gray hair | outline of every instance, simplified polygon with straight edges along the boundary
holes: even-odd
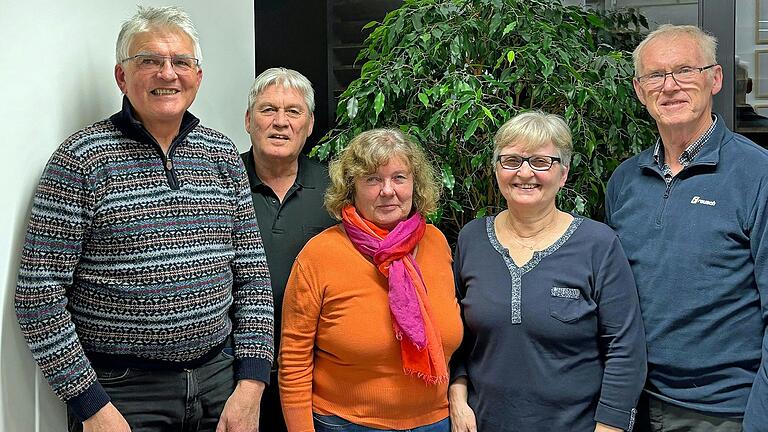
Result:
[[[573,150],[571,133],[568,126],[561,116],[547,113],[537,110],[533,110],[516,115],[501,126],[494,138],[493,165],[495,163],[502,149],[510,145],[521,146],[524,151],[533,152],[550,142],[556,147],[563,166],[569,167]]]
[[[646,36],[644,40],[640,42],[633,52],[633,61],[636,76],[639,76],[641,67],[641,55],[646,46],[653,40],[660,37],[667,37],[676,38],[682,36],[687,36],[693,39],[699,47],[704,60],[708,64],[713,64],[717,62],[716,58],[717,50],[717,38],[706,33],[696,26],[690,25],[678,25],[664,24]],[[689,65],[693,67],[698,65]]]
[[[293,89],[302,93],[305,102],[310,113],[313,113],[315,108],[314,93],[311,82],[302,74],[294,70],[281,67],[275,67],[266,70],[259,75],[255,80],[249,92],[248,101],[248,112],[254,105],[259,95],[268,87],[272,85],[281,85],[287,89]]]
[[[174,28],[180,30],[190,37],[193,43],[195,56],[202,64],[202,53],[197,32],[188,14],[178,7],[170,6],[160,7],[142,6],[138,6],[136,14],[123,23],[116,44],[116,60],[118,64],[130,56],[129,48],[134,38],[137,34],[146,32],[157,29],[165,29]]]

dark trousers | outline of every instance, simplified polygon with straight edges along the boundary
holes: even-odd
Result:
[[[741,432],[741,419],[714,416],[670,404],[643,392],[638,405],[638,411],[634,432]]]
[[[112,400],[113,404],[125,418],[133,432],[214,432],[225,403],[234,389],[233,359],[229,352],[222,352],[208,362],[198,368],[179,371],[154,371],[129,368],[111,368],[95,367],[97,378]],[[69,432],[82,432],[82,423],[70,412],[68,412]]]
[[[277,372],[271,372],[270,385],[266,387],[262,397],[260,412],[260,423],[259,432],[287,432],[280,402]]]

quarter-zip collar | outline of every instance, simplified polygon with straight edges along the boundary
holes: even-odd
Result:
[[[699,152],[690,163],[682,172],[696,166],[715,166],[719,163],[720,151],[723,144],[728,141],[723,136],[728,132],[721,115],[716,115],[715,126],[710,135]],[[650,169],[661,174],[663,174],[654,157],[654,153],[655,145],[638,154],[638,164],[641,169]]]
[[[156,140],[136,117],[132,105],[126,96],[123,96],[122,108],[120,112],[116,113],[110,117],[110,121],[128,138],[141,143],[145,143],[151,145],[155,150],[160,159],[171,189],[177,190],[180,186],[178,180],[177,173],[173,161],[174,154],[177,147],[180,143],[184,142],[189,133],[200,123],[199,119],[186,110],[183,116],[179,132],[170,144],[167,155]]]
[[[139,142],[152,144],[162,154],[162,149],[155,139],[144,126],[136,117],[132,106],[127,97],[123,95],[122,107],[121,111],[111,116],[110,121],[125,135],[129,138]],[[172,154],[174,147],[184,140],[189,133],[201,122],[193,115],[188,111],[184,112],[179,132],[172,142],[169,148],[168,155]]]

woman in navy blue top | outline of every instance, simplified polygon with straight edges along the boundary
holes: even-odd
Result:
[[[561,117],[540,112],[526,112],[505,123],[496,134],[493,160],[498,185],[508,207],[497,215],[475,220],[466,225],[459,234],[454,271],[465,324],[464,341],[452,360],[452,382],[449,392],[452,432],[524,432],[536,430],[590,432],[632,430],[636,406],[646,375],[646,355],[644,334],[633,275],[614,231],[599,222],[562,212],[556,208],[556,194],[566,181],[572,151],[571,134]]]

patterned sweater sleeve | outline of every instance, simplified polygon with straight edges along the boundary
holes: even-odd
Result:
[[[248,179],[245,173],[243,164],[233,145],[232,175],[235,180],[238,203],[233,228],[233,244],[235,256],[232,263],[233,281],[233,304],[235,355],[235,380],[248,379],[256,379],[269,384],[270,372],[274,354],[274,303],[266,257],[253,206]]]
[[[35,359],[56,395],[67,403],[81,420],[87,419],[109,402],[109,397],[98,382],[75,331],[75,327],[68,311],[66,294],[73,284],[74,272],[88,234],[94,201],[88,174],[81,161],[62,147],[51,158],[44,171],[35,194],[25,242],[22,254],[15,297],[15,307],[19,325]]]

